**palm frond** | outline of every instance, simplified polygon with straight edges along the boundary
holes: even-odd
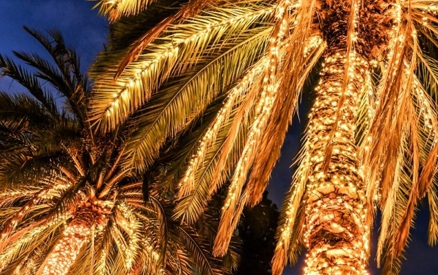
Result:
[[[95,8],[99,7],[99,13],[108,17],[111,22],[118,20],[124,16],[132,16],[137,14],[146,9],[151,3],[156,2],[153,0],[139,0],[141,1],[135,0],[91,0],[97,2],[94,7]]]
[[[299,213],[303,211],[302,201],[306,190],[306,182],[308,178],[309,168],[309,154],[306,155],[306,152],[302,152],[301,163],[292,180],[291,188],[286,195],[280,215],[276,236],[277,243],[272,261],[272,273],[276,275],[281,274],[289,258],[292,264],[297,261],[299,253],[299,247],[302,231],[303,216]]]
[[[177,229],[182,239],[183,244],[184,243],[189,254],[193,255],[195,269],[197,273],[202,274],[215,275],[219,274],[223,274],[222,270],[218,263],[219,261],[212,256],[210,252],[211,248],[208,242],[200,237],[191,227],[187,226],[182,226]]]
[[[6,57],[0,55],[0,61],[1,75],[10,77],[19,83],[24,87],[39,101],[46,111],[55,116],[58,115],[56,104],[54,99],[48,91],[42,87],[42,86],[39,82],[37,77],[27,70],[21,66],[17,64],[10,59]]]
[[[305,47],[308,52],[305,56],[306,60],[302,63],[307,65],[303,68],[296,66],[289,66],[293,68],[281,79],[287,83],[282,83],[283,87],[295,87],[293,92],[285,89],[279,91],[279,95],[276,100],[278,102],[274,104],[274,108],[267,124],[269,126],[261,138],[262,142],[254,158],[254,163],[248,178],[247,187],[250,193],[249,205],[252,206],[259,202],[266,187],[275,164],[280,155],[281,148],[294,112],[297,110],[298,102],[305,83],[314,67],[319,60],[326,46],[320,42],[322,42],[319,37],[311,37]],[[286,58],[288,64],[294,64],[299,63],[293,58],[297,58],[292,54]],[[266,152],[270,152],[267,157]],[[286,52],[295,52],[291,50]],[[286,64],[285,67],[290,67]]]
[[[211,43],[216,43],[218,48],[220,44],[231,49],[230,43],[239,43],[229,36],[236,33],[243,33],[256,23],[264,23],[273,7],[265,5],[236,6],[233,8],[217,8],[197,17],[190,19],[186,23],[170,27],[165,36],[158,39],[147,47],[144,52],[136,61],[131,63],[118,78],[114,79],[116,68],[112,66],[102,75],[96,75],[96,91],[94,92],[96,100],[92,102],[93,111],[92,120],[102,124],[103,130],[107,130],[124,121],[126,117],[142,106],[168,77],[177,61],[179,65],[174,72],[177,77],[183,70],[200,62],[209,62],[199,54],[218,54],[214,48],[208,48]],[[249,58],[261,50],[257,49]],[[254,43],[254,39],[247,39],[249,41]],[[231,74],[238,68],[233,68]],[[223,54],[226,49],[220,50]],[[257,40],[261,39],[259,34]],[[236,22],[234,25],[229,22]],[[243,57],[244,61],[248,59]]]
[[[434,184],[434,189],[430,191],[427,193],[427,197],[429,209],[430,216],[428,230],[428,241],[429,245],[434,246],[435,246],[438,241],[438,197],[436,194],[436,187]]]
[[[0,265],[0,269],[7,274],[9,269],[10,274],[18,270],[25,274],[35,274],[40,258],[48,252],[56,239],[56,233],[62,226],[64,221],[61,219],[57,219],[59,220],[45,221],[34,223],[28,227],[24,227],[19,231],[10,237],[14,240],[8,244],[6,248],[2,248],[2,253],[0,253],[1,264]],[[26,262],[27,260],[32,261],[30,265],[28,261],[26,265],[20,263]],[[0,245],[3,246],[4,239]]]
[[[419,182],[418,173],[420,159],[417,126],[417,121],[413,106],[410,100],[410,96],[401,100],[401,105],[400,109],[405,111],[397,121],[394,132],[402,133],[400,137],[400,146],[397,150],[397,154],[396,161],[391,169],[392,173],[382,179],[382,183],[384,206],[382,217],[382,225],[379,237],[377,258],[379,265],[382,255],[385,260],[383,269],[390,274],[397,274],[400,268],[400,256],[407,242],[409,234],[409,230],[412,225],[417,202],[419,198],[418,195]],[[411,122],[404,126],[401,125],[404,119]],[[392,183],[391,187],[385,184]],[[409,90],[409,84],[407,84],[408,88],[404,88]]]
[[[232,132],[236,132],[235,128],[240,124],[245,125],[245,121],[249,119],[250,111],[248,108],[251,102],[260,92],[258,88],[253,88],[248,92],[248,85],[257,82],[261,84],[261,73],[266,67],[266,63],[263,58],[252,68],[246,73],[244,78],[239,81],[239,85],[232,88],[219,111],[217,112],[215,117],[201,134],[192,150],[188,152],[191,159],[179,184],[180,188],[178,197],[183,197],[192,192],[196,184],[203,181],[196,177],[198,169],[205,169],[208,165],[205,164],[207,153],[214,151],[225,152],[220,154],[227,154],[228,149],[220,150],[214,145],[217,141],[221,142],[217,138],[220,132],[226,131],[225,136],[233,136]],[[223,143],[227,144],[229,140],[222,137]],[[217,169],[214,171],[218,172],[222,169]],[[217,190],[214,187],[208,189]],[[218,178],[218,176],[213,176],[213,178]],[[203,123],[206,124],[204,119],[203,117]],[[232,119],[235,122],[231,123]]]
[[[261,31],[257,29],[239,37],[242,41],[238,40],[228,47],[222,47],[224,51],[212,59],[206,59],[204,64],[186,76],[173,82],[169,82],[168,87],[161,91],[146,105],[142,115],[135,119],[139,129],[127,140],[126,159],[131,160],[126,165],[131,167],[135,163],[134,167],[140,170],[144,170],[150,164],[157,155],[159,147],[164,143],[167,137],[172,137],[182,128],[189,124],[212,102],[219,92],[241,76],[244,70],[254,62],[257,57],[257,52],[252,55],[247,55],[248,48],[263,50],[269,29]],[[238,64],[229,60],[243,57]],[[213,82],[222,84],[218,87],[207,85]],[[230,64],[230,67],[224,67],[223,64]]]
[[[230,118],[224,122],[211,146],[204,153],[204,159],[197,170],[187,170],[186,175],[193,178],[193,184],[186,182],[185,188],[180,191],[179,195],[181,199],[175,207],[174,213],[174,217],[179,218],[184,222],[190,224],[196,221],[203,212],[207,203],[211,197],[227,179],[232,173],[233,167],[237,162],[247,139],[248,130],[253,120],[254,110],[249,101],[255,100],[259,100],[259,88],[254,87],[243,100],[239,107],[230,114]],[[184,181],[184,178],[180,180]]]

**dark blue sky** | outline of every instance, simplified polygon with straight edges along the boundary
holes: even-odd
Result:
[[[42,49],[36,41],[23,30],[23,26],[27,26],[42,31],[56,28],[60,30],[63,34],[67,44],[75,48],[81,57],[82,70],[86,69],[103,46],[107,33],[107,20],[97,15],[97,10],[92,10],[94,3],[83,0],[0,0],[0,53],[10,55],[12,50],[19,51],[34,52],[38,52]]]
[[[75,48],[81,58],[83,71],[88,67],[96,55],[103,47],[107,33],[107,23],[105,19],[98,16],[96,10],[91,10],[93,3],[84,0],[0,0],[0,53],[11,56],[11,51],[41,52],[41,47],[22,29],[23,25],[43,31],[49,29],[56,28],[62,31],[67,44]],[[401,275],[438,275],[438,248],[430,248],[427,244],[427,222],[428,216],[426,211],[421,211],[418,216],[418,220],[408,250],[408,260],[403,266]],[[292,173],[289,167],[300,143],[300,133],[304,126],[295,120],[294,126],[289,132],[283,150],[281,159],[273,174],[269,191],[271,199],[280,207],[283,196],[289,185]],[[12,93],[20,90],[18,86],[10,86],[10,82],[3,79],[0,83],[0,91],[13,89]],[[300,274],[298,266],[293,269],[288,268],[283,275]],[[372,275],[380,274],[372,267]],[[372,259],[372,266],[376,266]]]

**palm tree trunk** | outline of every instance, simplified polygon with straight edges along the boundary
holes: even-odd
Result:
[[[367,267],[369,252],[370,227],[366,220],[367,210],[364,181],[359,164],[357,148],[355,144],[356,114],[361,94],[366,85],[366,80],[370,75],[370,66],[371,60],[377,59],[388,44],[391,29],[395,19],[394,9],[389,0],[370,0],[365,3],[358,1],[341,1],[321,0],[318,9],[318,21],[323,38],[327,43],[327,51],[320,81],[317,87],[317,98],[310,115],[306,148],[310,158],[306,198],[304,239],[307,250],[305,274],[368,274]]]
[[[37,274],[48,275],[66,275],[79,254],[81,249],[90,239],[92,231],[92,227],[106,224],[107,220],[104,214],[108,213],[106,206],[99,201],[94,199],[89,200],[76,209],[75,214],[71,222],[67,226],[63,233],[62,237],[58,241],[46,259],[42,267]]]
[[[322,19],[320,29],[328,47],[319,83],[316,89],[317,95],[310,117],[306,147],[310,158],[310,168],[306,194],[305,223],[304,239],[307,249],[305,274],[367,274],[366,268],[369,256],[369,228],[366,223],[366,204],[364,183],[360,171],[355,142],[355,119],[361,91],[364,87],[366,73],[369,69],[368,62],[364,58],[363,43],[355,43],[355,48],[362,53],[358,55],[353,48],[352,35],[357,36],[355,19],[360,13],[354,1],[322,1],[319,13]]]
[[[89,225],[85,224],[78,220],[74,220],[65,230],[61,239],[57,243],[47,259],[41,274],[44,275],[65,275],[68,271],[78,255],[81,248],[88,240],[91,233],[91,228]]]
[[[345,69],[346,53],[339,52],[326,57],[322,75],[317,90],[317,99],[311,112],[308,132],[307,149],[311,156],[310,165],[311,169],[307,191],[305,231],[305,244],[308,250],[305,274],[366,274],[366,269],[369,253],[369,228],[366,224],[365,219],[366,212],[363,180],[360,171],[355,143],[355,116],[360,94],[365,82],[364,74],[368,69],[367,62],[356,55],[350,59],[350,71],[352,75],[344,93],[342,92],[345,78]],[[327,156],[329,161],[325,169],[324,164]],[[332,148],[327,155],[327,146]],[[333,128],[337,118],[337,126]]]

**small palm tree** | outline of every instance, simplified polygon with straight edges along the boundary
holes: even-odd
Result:
[[[195,271],[201,274],[226,274],[235,261],[234,254],[227,258],[228,264],[212,257],[210,250],[209,234],[214,234],[209,230],[214,224],[214,216],[193,226],[179,224],[171,218],[172,201],[159,192],[157,185],[163,165],[147,173],[139,174],[133,169],[120,165],[127,162],[124,152],[126,136],[134,125],[130,124],[119,127],[112,132],[101,134],[92,131],[88,108],[90,92],[89,81],[80,73],[78,56],[66,46],[60,32],[52,31],[46,36],[34,30],[25,29],[42,44],[52,58],[50,62],[35,54],[14,52],[15,56],[31,67],[31,71],[0,55],[1,74],[21,84],[30,93],[15,95],[0,92],[0,214],[0,274],[191,274]],[[147,197],[143,197],[142,186],[146,188]]]
[[[122,167],[134,167],[139,171],[148,171],[169,141],[176,138],[185,144],[180,151],[169,152],[173,160],[165,182],[178,189],[178,203],[173,214],[184,224],[191,224],[198,220],[214,193],[230,178],[230,183],[214,248],[214,255],[224,254],[245,205],[252,206],[260,200],[278,156],[293,113],[296,109],[306,80],[315,73],[320,73],[320,79],[315,88],[316,98],[309,120],[299,166],[284,204],[278,231],[278,242],[273,262],[274,274],[280,274],[286,262],[295,262],[302,247],[307,249],[305,274],[366,274],[370,250],[369,240],[375,208],[382,210],[382,221],[378,246],[378,262],[384,260],[383,273],[397,273],[400,268],[400,256],[407,242],[417,203],[422,197],[427,197],[430,208],[429,240],[434,245],[438,235],[438,197],[436,193],[437,119],[435,96],[438,77],[437,64],[433,51],[438,44],[437,0],[294,0],[260,1],[247,0],[227,1],[200,0],[180,1],[98,0],[97,6],[113,23],[108,47],[95,65],[92,75],[96,80],[96,89],[93,96],[91,121],[104,132],[112,130],[129,119],[133,119],[137,126],[122,155],[129,161],[122,163]]]

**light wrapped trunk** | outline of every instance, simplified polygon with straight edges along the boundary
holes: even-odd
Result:
[[[320,82],[317,88],[317,98],[310,115],[307,144],[307,149],[311,157],[309,163],[311,168],[307,190],[305,233],[305,244],[308,250],[306,261],[305,274],[365,274],[369,255],[369,229],[365,222],[366,214],[364,184],[361,176],[355,143],[355,117],[361,91],[364,85],[364,78],[368,69],[368,63],[357,55],[352,52],[349,66],[351,77],[344,93],[342,92],[345,75],[346,52],[338,52],[326,57]],[[328,158],[329,162],[323,162],[328,152]],[[337,127],[333,128],[338,118]]]
[[[318,4],[316,21],[327,46],[321,76],[317,89],[316,101],[311,112],[307,136],[306,151],[311,160],[306,164],[309,168],[305,202],[304,242],[307,249],[305,274],[325,274],[329,275],[340,274],[368,274],[370,227],[367,223],[367,204],[364,181],[358,158],[358,149],[355,144],[356,114],[361,95],[370,77],[370,63],[381,55],[388,44],[391,29],[394,23],[394,10],[390,0],[342,0],[338,1],[322,0]]]
[[[82,247],[88,240],[91,233],[91,228],[89,225],[85,224],[78,220],[74,220],[66,229],[63,234],[62,238],[58,241],[53,250],[50,254],[44,267],[42,273],[44,275],[65,275],[73,264],[78,256],[79,252]]]
[[[62,234],[62,236],[58,241],[50,253],[42,266],[42,271],[38,272],[38,274],[47,275],[66,275],[73,264],[74,264],[81,249],[89,240],[93,231],[93,227],[106,224],[108,220],[104,214],[108,214],[112,206],[112,202],[99,201],[94,198],[86,202],[76,209],[74,216]]]

